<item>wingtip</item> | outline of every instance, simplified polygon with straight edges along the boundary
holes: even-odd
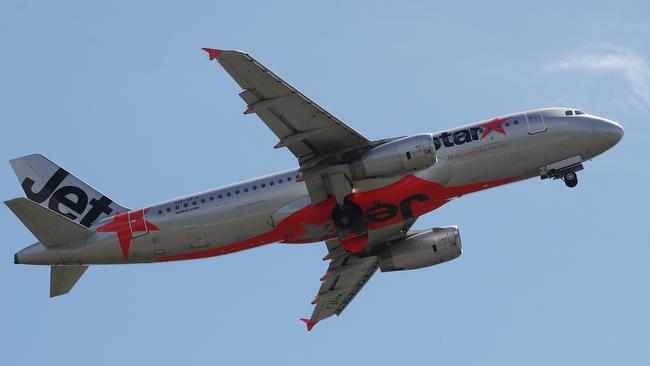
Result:
[[[209,56],[209,60],[213,60],[222,53],[223,53],[223,50],[208,48],[203,48],[201,49],[207,52]]]
[[[319,322],[317,321],[313,321],[309,319],[303,318],[299,319],[305,323],[307,327],[307,331],[311,331],[314,326]]]

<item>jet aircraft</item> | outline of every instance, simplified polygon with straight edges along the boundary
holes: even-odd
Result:
[[[256,114],[278,138],[275,148],[287,148],[297,159],[300,167],[134,209],[119,204],[39,153],[10,160],[26,196],[4,202],[39,241],[14,254],[15,264],[51,265],[50,297],[68,293],[90,265],[165,262],[218,256],[273,243],[308,243],[325,242],[329,267],[320,280],[320,287],[312,303],[315,307],[311,316],[303,320],[309,330],[321,320],[341,313],[378,269],[387,272],[428,267],[455,259],[463,252],[458,226],[445,226],[419,230],[411,229],[417,218],[442,206],[457,197],[534,177],[562,181],[569,187],[575,187],[584,162],[608,150],[621,140],[624,131],[618,123],[572,108],[545,108],[513,113],[443,131],[373,140],[367,138],[322,108],[249,55],[239,51],[204,48],[211,61],[216,60],[243,90],[239,94],[246,104],[245,114]]]

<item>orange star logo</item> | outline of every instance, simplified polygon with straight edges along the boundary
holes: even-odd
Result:
[[[480,126],[483,130],[483,132],[480,138],[481,139],[485,138],[489,134],[494,131],[504,135],[506,135],[506,133],[503,127],[503,125],[507,119],[508,118],[496,118],[491,121],[481,125]]]
[[[96,232],[114,232],[117,234],[124,260],[127,262],[133,234],[141,232],[156,231],[161,230],[153,224],[144,219],[144,214],[149,210],[148,208],[135,211],[125,212],[118,212],[113,217],[113,221],[101,226],[97,228]]]

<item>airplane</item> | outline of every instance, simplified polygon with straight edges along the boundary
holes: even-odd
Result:
[[[551,180],[561,180],[569,187],[576,187],[584,163],[616,145],[623,137],[623,128],[616,122],[572,108],[545,108],[513,113],[439,132],[370,140],[322,108],[249,55],[240,51],[205,48],[210,61],[216,60],[243,90],[239,95],[247,105],[244,114],[256,114],[279,139],[274,148],[286,148],[298,159],[299,167],[135,209],[120,205],[42,155],[34,154],[9,161],[26,195],[6,201],[6,205],[33,234],[39,242],[15,253],[15,264],[50,265],[50,297],[68,293],[90,265],[163,262],[213,257],[275,243],[326,243],[327,253],[323,259],[330,262],[326,273],[321,277],[312,315],[304,319],[308,332],[320,321],[333,315],[340,315],[376,271],[388,272],[429,267],[458,258],[463,251],[458,226],[445,226],[419,230],[411,229],[417,218],[442,206],[457,197],[534,177]]]

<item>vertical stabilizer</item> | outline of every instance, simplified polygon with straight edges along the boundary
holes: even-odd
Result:
[[[125,207],[118,204],[64,169],[40,154],[33,154],[11,160],[10,162],[27,197],[29,199],[88,228],[97,221],[114,213],[128,211]]]

